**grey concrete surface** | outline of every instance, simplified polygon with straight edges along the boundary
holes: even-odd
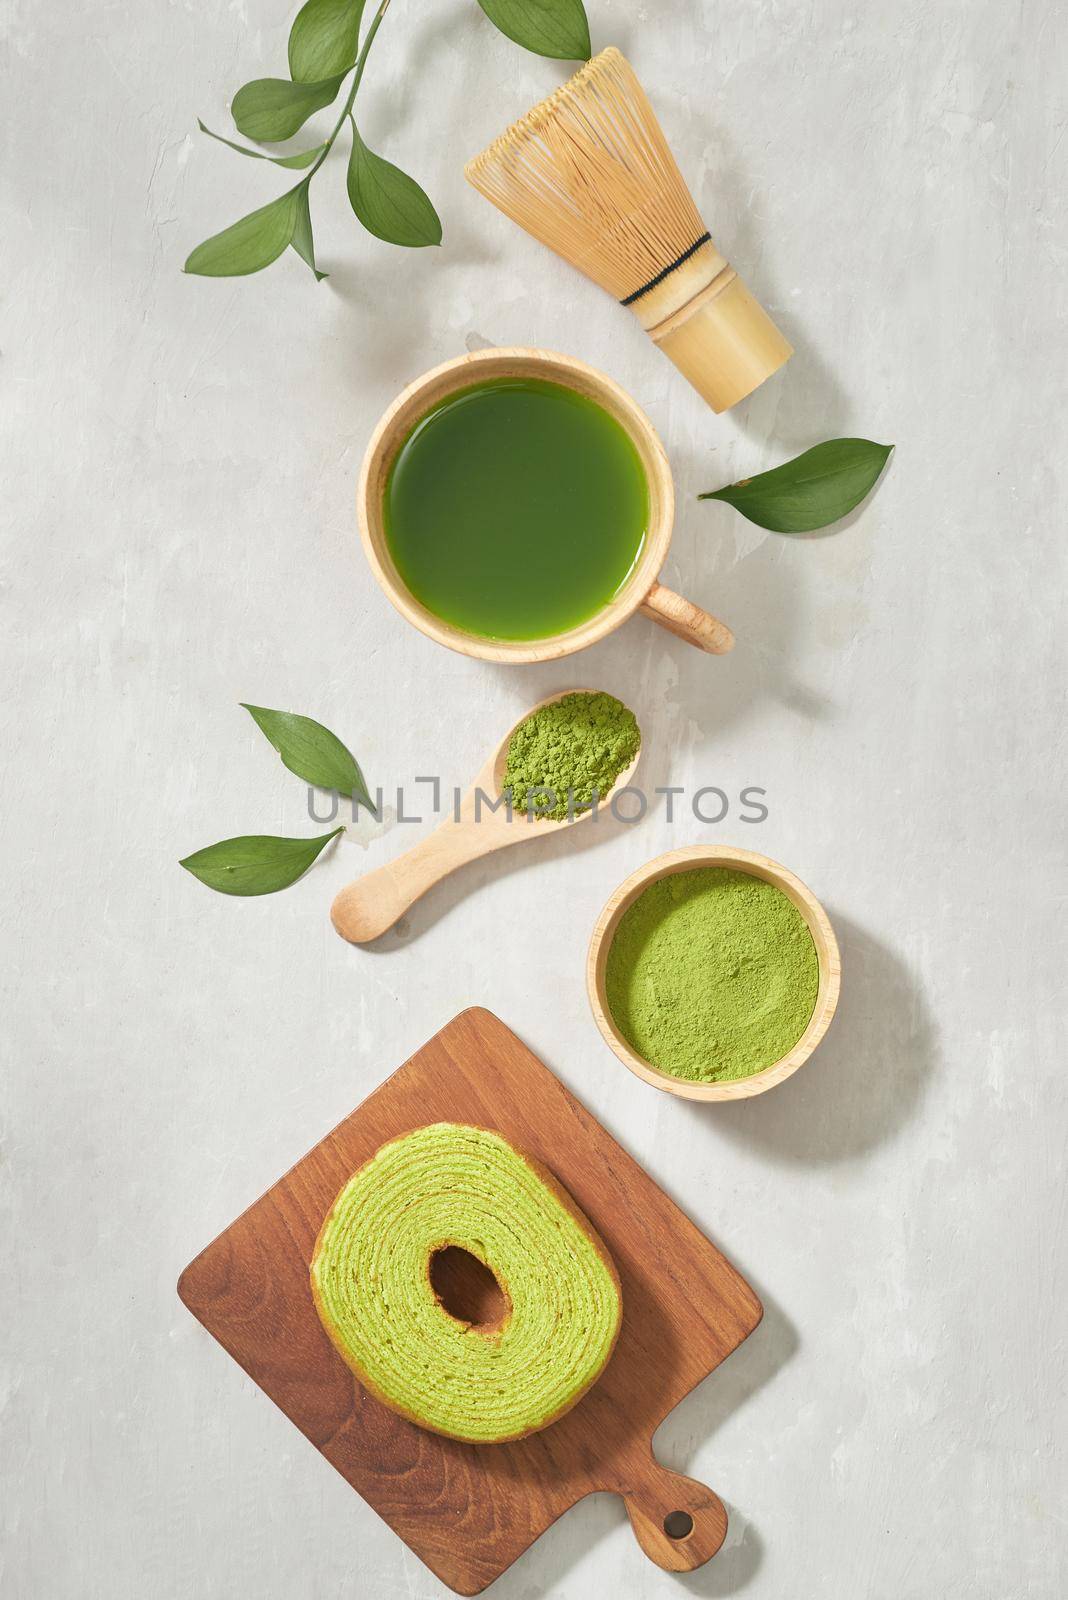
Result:
[[[640,69],[716,237],[796,341],[796,359],[733,415],[717,420],[625,316],[466,189],[461,162],[564,74],[497,36],[472,0],[396,1],[364,82],[364,134],[426,184],[446,223],[443,249],[405,255],[361,234],[347,210],[340,159],[315,180],[321,287],[294,255],[244,282],[200,282],[178,270],[192,244],[281,190],[284,176],[202,139],[195,117],[226,131],[228,98],[245,79],[282,70],[289,3],[4,4],[0,5],[3,149],[0,328],[5,858],[1,1591],[13,1600],[434,1598],[445,1591],[183,1311],[173,1285],[187,1259],[454,1012],[475,1001],[497,1010],[746,1271],[768,1304],[764,1325],[659,1431],[659,1456],[718,1488],[732,1513],[727,1548],[698,1575],[675,1581],[643,1559],[616,1500],[596,1497],[568,1514],[496,1587],[498,1599],[744,1595],[747,1600],[1058,1600],[1068,1589],[1064,1527],[1064,956],[1063,952],[1065,276],[1065,15],[1051,0],[899,0],[867,9],[834,0],[654,6],[590,0],[595,45],[619,42]],[[428,365],[481,343],[534,343],[586,357],[629,387],[660,428],[677,475],[680,513],[667,579],[732,622],[740,644],[729,660],[704,659],[639,618],[581,659],[542,669],[495,669],[442,651],[404,625],[376,588],[355,544],[353,486],[368,431],[397,388]],[[599,907],[622,877],[655,853],[698,839],[735,842],[781,858],[814,886],[840,931],[845,967],[842,1009],[825,1046],[796,1079],[762,1099],[718,1110],[677,1103],[631,1079],[599,1040],[583,995],[584,948]],[[718,826],[665,813],[488,861],[455,880],[370,952],[343,946],[326,917],[337,887],[412,842],[391,792],[425,773],[463,784],[523,705],[578,680],[619,691],[642,716],[646,783],[720,786],[732,807]],[[302,711],[338,730],[387,794],[389,824],[344,839],[290,892],[248,903],[211,895],[175,865],[188,851],[237,832],[310,832],[304,796],[239,708],[240,699]],[[768,536],[697,493],[847,432],[897,443],[892,469],[862,513],[822,538]],[[767,821],[742,822],[735,798],[746,785],[766,789]]]

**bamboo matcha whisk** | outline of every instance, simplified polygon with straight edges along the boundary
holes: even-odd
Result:
[[[593,58],[562,87],[517,122],[465,168],[467,179],[502,211],[633,311],[644,329],[718,413],[744,398],[788,359],[793,350],[711,240],[634,70],[618,50],[610,47]]]

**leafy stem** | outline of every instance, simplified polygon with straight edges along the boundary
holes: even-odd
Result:
[[[322,151],[304,180],[307,185],[325,161],[346,119],[350,116],[363,75],[369,51],[391,0],[382,0],[367,30],[354,66],[353,77],[345,103],[333,129],[324,143]]]
[[[324,275],[316,266],[309,198],[311,181],[327,159],[347,119],[352,127],[352,147],[346,175],[347,194],[354,213],[367,231],[386,242],[411,248],[440,244],[441,222],[430,199],[414,179],[365,145],[352,112],[371,48],[391,0],[381,0],[364,30],[364,0],[304,0],[290,30],[288,49],[289,78],[260,78],[243,85],[232,98],[231,113],[238,132],[256,144],[280,145],[297,133],[314,114],[335,102],[347,79],[347,93],[328,138],[292,155],[274,154],[232,141],[200,124],[202,131],[239,154],[303,173],[294,187],[197,246],[185,263],[185,272],[212,277],[242,276],[260,271],[292,247],[320,280]],[[501,33],[535,53],[560,59],[583,59],[590,54],[589,31],[582,0],[477,0],[483,12]]]
[[[195,852],[179,864],[213,890],[235,896],[252,896],[273,893],[296,881],[344,827],[312,839],[257,835],[232,837]],[[316,720],[297,714],[243,702],[259,729],[275,748],[286,768],[312,785],[352,797],[355,807],[363,806],[376,816],[361,769],[352,754],[337,736]]]

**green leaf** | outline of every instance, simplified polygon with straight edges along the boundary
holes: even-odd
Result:
[[[481,8],[500,31],[515,42],[539,55],[566,60],[586,60],[592,55],[588,20],[581,0],[478,0]]]
[[[207,886],[219,892],[239,896],[253,896],[277,892],[300,878],[328,843],[345,829],[339,827],[326,835],[307,839],[272,836],[242,836],[222,841],[200,850],[178,863]]]
[[[184,269],[187,273],[219,277],[246,275],[262,270],[279,257],[292,240],[297,220],[297,201],[298,189],[294,189],[245,217],[198,246],[187,259]]]
[[[279,753],[285,766],[307,783],[354,798],[359,803],[373,809],[363,776],[357,762],[345,745],[325,726],[305,716],[242,703],[266,737]]]
[[[440,220],[433,205],[419,184],[397,167],[368,149],[353,122],[352,127],[352,147],[347,176],[348,196],[354,212],[368,231],[386,242],[412,248],[440,244],[442,233]]]
[[[870,492],[884,468],[893,447],[854,437],[825,441],[785,464],[720,490],[703,494],[697,498],[724,500],[757,525],[782,533],[803,533],[823,528],[847,516]]]
[[[335,827],[333,834],[322,834],[317,838],[280,838],[272,834],[244,834],[239,838],[222,838],[217,845],[209,845],[180,861],[178,865],[220,894],[273,894],[286,889],[306,872],[331,839],[345,832],[344,827]]]
[[[314,257],[314,245],[310,210],[308,185],[306,181],[300,188],[298,194],[297,219],[291,243],[293,248],[312,270],[317,281],[322,281],[329,275],[318,270]]]
[[[288,55],[291,78],[296,82],[314,83],[349,71],[355,63],[364,0],[307,0],[294,21],[289,38]]]
[[[267,160],[283,168],[301,170],[310,166],[325,148],[325,144],[321,144],[311,149],[288,156],[272,156],[264,152],[250,149],[215,133],[204,124],[202,120],[198,119],[198,128],[204,133],[233,150],[251,158]]]
[[[233,98],[231,112],[235,125],[242,134],[258,142],[280,142],[294,135],[311,115],[334,100],[344,76],[343,73],[312,83],[296,83],[282,79],[257,79],[242,87]]]

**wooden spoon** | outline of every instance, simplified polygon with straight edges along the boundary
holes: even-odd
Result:
[[[489,809],[501,794],[509,744],[514,731],[539,709],[574,693],[595,693],[600,691],[567,689],[547,697],[517,719],[486,762],[460,804],[458,815],[446,819],[431,833],[393,861],[357,879],[337,895],[330,911],[335,930],[352,943],[365,943],[381,935],[426,892],[459,867],[503,847],[546,837],[593,817],[592,808],[560,821],[529,815],[526,809],[514,811],[510,818],[505,808]],[[610,802],[612,795],[629,784],[641,751],[619,776],[609,792],[598,799],[598,808]]]

